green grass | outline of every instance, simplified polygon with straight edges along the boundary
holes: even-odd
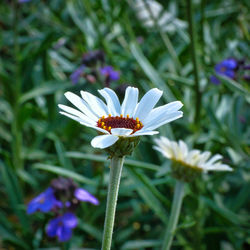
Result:
[[[192,47],[188,26],[187,1],[159,1],[164,10],[173,15],[169,22],[159,26],[157,17],[152,20],[153,27],[146,26],[147,20],[138,18],[140,10],[135,7],[135,1],[95,0],[44,1],[32,0],[24,5],[5,0],[0,6],[0,157],[0,249],[81,249],[100,249],[104,219],[109,169],[106,152],[91,147],[90,141],[97,133],[59,114],[57,104],[67,103],[63,93],[69,90],[77,94],[83,89],[97,95],[97,90],[105,86],[99,78],[93,85],[84,78],[74,85],[70,81],[69,75],[80,65],[83,53],[100,49],[104,51],[107,63],[120,72],[120,80],[111,83],[111,89],[117,89],[126,82],[140,89],[140,96],[151,88],[156,87],[164,91],[160,105],[176,100],[184,102],[183,118],[159,128],[160,134],[176,140],[182,139],[192,147],[222,154],[225,162],[235,170],[230,173],[212,173],[202,177],[190,185],[185,196],[176,235],[171,249],[247,249],[250,243],[249,186],[250,147],[249,126],[249,83],[240,78],[233,80],[220,76],[221,84],[217,86],[210,82],[215,64],[230,56],[250,63],[249,34],[249,1],[194,1],[191,15],[193,19],[196,46]],[[126,159],[120,187],[112,249],[160,249],[170,210],[174,186],[174,180],[169,170],[170,163],[151,148],[156,136],[144,136],[132,156]],[[58,176],[71,177],[82,187],[93,193],[100,201],[100,206],[82,205],[78,211],[79,225],[74,231],[72,239],[63,246],[54,239],[46,237],[45,226],[51,216],[38,213],[30,216],[26,215],[26,206],[31,199],[47,188],[51,180]],[[194,55],[197,60],[198,72],[194,66]],[[181,20],[183,25],[175,25]],[[58,41],[64,42],[58,47]]]

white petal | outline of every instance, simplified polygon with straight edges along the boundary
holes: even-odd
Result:
[[[209,158],[211,154],[209,151],[206,151],[202,153],[199,157],[199,161],[198,165],[202,165],[206,163],[206,162]]]
[[[157,131],[147,130],[139,131],[141,130],[138,131],[133,134],[129,135],[129,137],[133,137],[145,135],[154,135],[160,133]]]
[[[163,150],[162,148],[155,146],[153,146],[154,149],[160,152],[167,158],[172,158],[173,157],[172,152],[173,151],[167,150]]]
[[[96,137],[92,139],[91,144],[94,148],[102,148],[100,149],[106,148],[114,144],[119,138],[117,136],[113,135],[99,135],[101,136],[96,136]]]
[[[207,161],[205,165],[207,166],[212,165],[217,161],[223,158],[222,157],[222,156],[218,154],[214,155],[209,161]]]
[[[165,125],[165,124],[175,120],[182,117],[183,116],[183,112],[179,111],[176,112],[168,114],[167,115],[162,117],[161,119],[156,122],[151,122],[148,124],[143,124],[145,127],[145,129],[152,130],[153,130],[163,125]]]
[[[132,129],[122,128],[114,128],[112,129],[111,130],[111,134],[118,136],[125,136],[130,135],[133,131]]]
[[[107,104],[108,110],[109,113],[113,116],[120,115],[121,113],[121,108],[119,100],[115,92],[112,90],[108,88],[105,88],[101,90],[98,90],[101,95],[105,98]]]
[[[121,112],[125,117],[128,113],[129,116],[133,117],[138,100],[138,89],[133,87],[128,86],[126,89],[124,100],[121,107]]]
[[[184,141],[180,140],[179,143],[180,150],[182,151],[183,158],[184,162],[188,154],[188,149],[187,145]]]
[[[150,126],[155,123],[156,123],[164,117],[165,117],[169,114],[171,114],[179,110],[183,105],[180,101],[175,101],[162,106],[156,108],[152,110],[144,121],[144,125]]]
[[[69,92],[66,92],[65,95],[66,98],[81,111],[85,114],[90,118],[95,121],[99,120],[98,119],[98,118],[89,108],[86,102],[83,100],[78,96],[73,93]]]
[[[59,113],[68,117],[80,123],[81,121],[81,119],[80,118],[75,116],[62,111],[59,111]]]
[[[227,165],[225,164],[220,164],[216,165],[209,167],[206,168],[207,171],[212,171],[210,170],[217,171],[233,171],[233,169]]]
[[[110,134],[108,131],[103,129],[96,126],[87,126],[89,127],[94,129],[102,133],[106,134]],[[81,122],[80,123],[80,124],[85,125],[86,127],[86,125]]]
[[[154,107],[162,95],[163,92],[156,88],[155,88],[153,89],[152,89],[145,94],[140,101],[137,106],[136,111],[134,115],[134,118],[138,117],[141,120],[139,121],[143,121],[148,115]]]
[[[80,118],[73,115],[69,114],[65,112],[60,111],[59,113],[60,113],[78,122],[82,125],[92,128],[105,134],[109,134],[109,132],[108,131],[103,129],[96,126],[94,126],[90,123],[84,121]]]
[[[83,121],[90,124],[95,125],[96,123],[87,116],[85,115],[81,112],[77,110],[72,108],[65,105],[63,105],[59,104],[59,106],[58,104],[59,108],[67,112],[68,113],[78,117]]]
[[[108,111],[107,107],[103,101],[99,98],[93,95],[92,94],[85,91],[81,91],[82,98],[86,101],[92,110],[98,117],[102,117],[104,114],[104,116],[108,116]]]

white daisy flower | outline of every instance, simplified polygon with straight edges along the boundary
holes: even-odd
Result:
[[[123,103],[121,104],[115,92],[107,87],[99,91],[99,92],[106,102],[88,92],[81,91],[82,98],[70,92],[65,93],[66,98],[78,109],[75,109],[65,105],[59,105],[60,113],[84,125],[95,129],[102,134],[97,136],[91,141],[91,145],[96,148],[107,148],[114,144],[121,138],[131,138],[146,135],[153,135],[158,133],[155,129],[165,124],[175,120],[183,116],[183,112],[178,111],[183,105],[179,100],[156,108],[154,108],[162,95],[162,91],[156,88],[149,90],[138,103],[138,99],[139,92],[137,88],[131,87],[127,87]]]
[[[208,151],[202,152],[199,150],[193,149],[195,150],[189,150],[185,142],[181,140],[179,142],[171,141],[165,137],[160,137],[159,139],[155,139],[156,146],[152,147],[163,154],[167,158],[171,159],[173,162],[178,163],[182,166],[187,167],[193,170],[197,170],[201,172],[206,172],[211,170],[218,171],[232,171],[232,168],[225,164],[221,164],[222,155],[217,154],[210,158],[211,152]]]

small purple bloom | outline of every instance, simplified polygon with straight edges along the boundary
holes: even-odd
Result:
[[[50,220],[46,230],[48,236],[51,237],[57,237],[60,242],[68,241],[71,238],[72,234],[72,229],[76,227],[78,222],[77,223],[77,218],[73,213],[69,212],[66,213],[51,220]]]
[[[84,71],[85,67],[85,65],[82,65],[76,69],[70,76],[70,78],[73,84],[77,84]]]
[[[91,203],[95,205],[98,205],[99,203],[99,202],[95,197],[85,190],[81,188],[78,188],[76,189],[74,194],[76,198],[80,201],[90,202]]]
[[[105,76],[109,78],[109,80],[114,81],[119,80],[120,76],[119,77],[119,72],[114,70],[113,67],[108,65],[109,66],[104,66],[104,67],[100,69],[100,73]]]
[[[236,78],[235,77],[235,70],[236,70],[238,66],[238,62],[234,59],[232,58],[228,58],[230,59],[226,59],[221,62],[217,64],[216,65],[214,69],[217,74],[226,76],[232,79]],[[210,80],[215,84],[217,85],[220,84],[220,80],[215,76],[211,76]]]
[[[27,214],[31,214],[37,211],[46,212],[48,212],[52,210],[53,208],[58,207],[62,207],[62,203],[55,198],[54,194],[54,190],[50,187],[47,189],[32,200],[30,202],[28,205],[27,210]]]

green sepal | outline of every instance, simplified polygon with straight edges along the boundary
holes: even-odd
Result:
[[[118,157],[122,157],[127,155],[131,155],[136,146],[139,144],[140,138],[138,137],[119,137],[119,139],[116,143],[109,147],[105,149],[108,152],[109,156],[108,158]]]

